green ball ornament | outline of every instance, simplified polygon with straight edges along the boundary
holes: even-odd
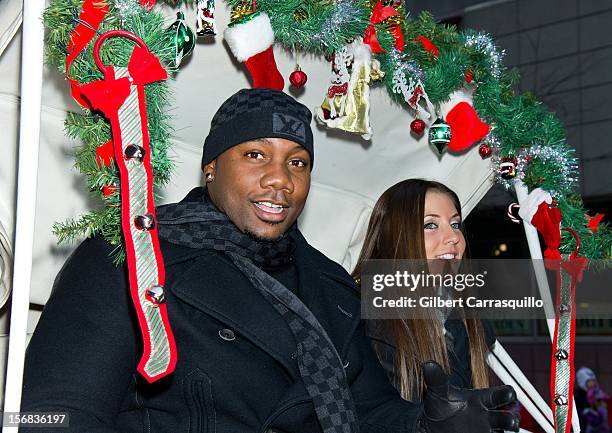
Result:
[[[177,12],[177,20],[171,24],[166,31],[171,33],[172,41],[174,45],[175,51],[174,67],[178,67],[184,57],[190,55],[194,48],[196,43],[196,36],[192,29],[186,24],[183,12]]]
[[[429,143],[436,151],[439,157],[445,152],[448,145],[451,140],[452,135],[450,126],[446,123],[442,117],[438,117],[435,121],[430,127],[429,132]]]

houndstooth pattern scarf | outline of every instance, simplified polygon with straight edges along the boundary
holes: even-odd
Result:
[[[298,230],[295,224],[280,240],[273,242],[260,242],[243,233],[221,212],[213,205],[204,187],[192,191],[185,200],[179,203],[162,206],[157,209],[158,235],[169,242],[193,248],[211,249],[224,252],[283,318],[294,336],[297,344],[297,361],[301,377],[313,403],[317,417],[324,433],[358,433],[358,427],[354,407],[341,359],[332,341],[320,323],[304,303],[290,290],[260,268],[262,266],[275,266],[288,262],[295,248],[295,241],[292,235]]]

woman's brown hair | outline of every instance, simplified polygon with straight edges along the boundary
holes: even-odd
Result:
[[[424,219],[425,196],[428,191],[435,191],[448,195],[461,216],[461,207],[457,195],[450,189],[441,183],[419,179],[410,179],[399,182],[385,191],[374,206],[361,252],[352,274],[355,279],[359,281],[364,260],[379,259],[399,260],[408,259],[425,259],[426,255],[423,229]],[[427,308],[419,311],[419,317],[423,317],[427,320],[397,319],[384,321],[383,327],[395,346],[394,364],[395,374],[400,393],[404,399],[411,400],[422,397],[423,381],[420,364],[428,360],[434,360],[444,367],[448,373],[449,369],[446,341],[434,309]],[[475,389],[489,387],[488,372],[485,359],[488,350],[486,345],[482,324],[478,319],[464,319],[464,323],[469,339],[472,385]],[[374,347],[378,353],[379,348],[375,343]]]

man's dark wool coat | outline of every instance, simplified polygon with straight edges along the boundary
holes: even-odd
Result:
[[[22,411],[67,411],[70,417],[68,430],[48,429],[50,433],[224,433],[316,433],[321,431],[311,401],[301,380],[296,359],[296,345],[287,324],[238,269],[220,252],[187,248],[161,241],[166,269],[166,301],[178,352],[178,364],[174,373],[151,385],[135,373],[141,353],[140,333],[129,295],[125,268],[115,268],[109,258],[112,248],[98,237],[82,243],[59,274],[52,294],[27,351]],[[299,235],[294,258],[298,274],[300,296],[322,324],[336,346],[345,366],[348,382],[356,405],[361,433],[413,433],[421,407],[402,400],[390,384],[373,351],[360,323],[360,299],[352,279],[343,268],[313,248]],[[47,429],[35,428],[21,432],[42,433]]]

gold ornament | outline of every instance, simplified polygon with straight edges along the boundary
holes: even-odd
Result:
[[[370,79],[372,82],[381,80],[383,79],[385,75],[384,71],[381,70],[381,66],[379,61],[376,59],[371,60]]]
[[[318,121],[325,124],[329,128],[333,128],[360,134],[364,139],[369,140],[372,134],[369,113],[370,104],[371,54],[369,47],[358,40],[336,52],[335,59],[335,66],[338,72],[332,71],[331,85],[323,102],[316,110],[316,116]],[[350,71],[347,65],[350,61]]]
[[[241,2],[232,9],[231,14],[230,20],[232,24],[240,22],[253,13],[252,7],[252,3],[249,1],[245,2]]]

